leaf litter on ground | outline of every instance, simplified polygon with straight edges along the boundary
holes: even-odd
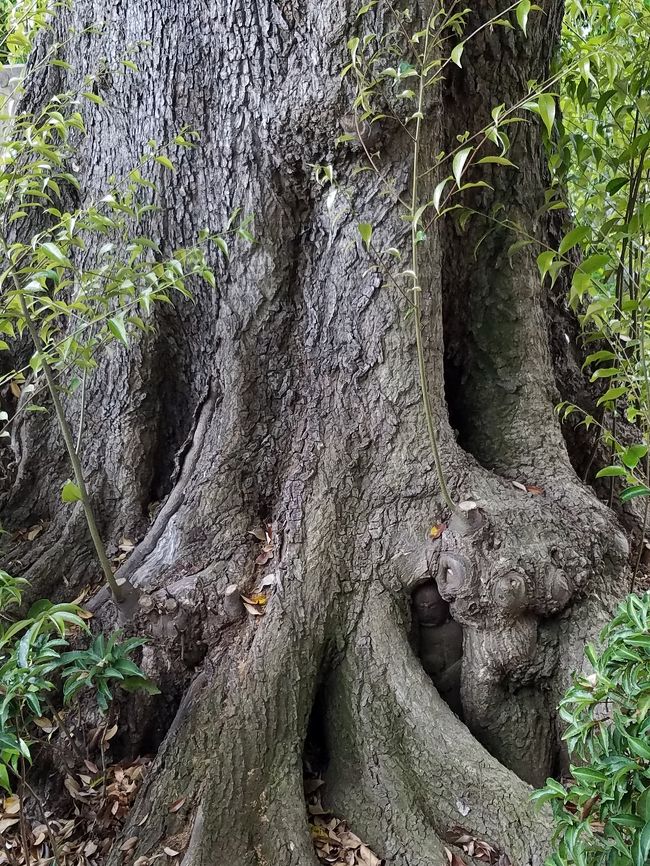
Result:
[[[88,773],[68,773],[64,781],[64,786],[70,798],[59,814],[51,810],[47,804],[36,804],[30,795],[24,804],[16,794],[0,798],[0,866],[51,866],[55,862],[60,866],[101,866],[115,842],[151,762],[150,758],[138,758],[132,761],[123,761],[107,767],[103,774],[91,761],[85,762]],[[26,855],[23,846],[24,839],[30,848]]]

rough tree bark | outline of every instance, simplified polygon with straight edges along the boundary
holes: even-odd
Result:
[[[491,842],[515,864],[541,864],[548,843],[548,819],[531,811],[528,782],[538,782],[558,767],[559,740],[553,708],[581,654],[583,641],[602,619],[620,586],[627,545],[612,515],[574,475],[553,410],[556,398],[546,302],[532,256],[524,252],[511,269],[504,251],[511,240],[495,233],[472,258],[472,236],[433,228],[426,251],[425,333],[429,379],[447,477],[454,497],[478,501],[482,521],[471,532],[453,523],[437,541],[426,540],[429,526],[446,518],[428,449],[417,382],[414,338],[403,300],[367,268],[356,227],[360,218],[373,223],[378,243],[394,244],[404,228],[375,180],[353,175],[359,154],[332,148],[352,97],[339,75],[359,7],[350,0],[119,0],[102,8],[92,0],[78,0],[56,23],[58,33],[105,19],[101,32],[68,39],[63,54],[73,70],[51,69],[34,83],[29,100],[74,84],[104,56],[111,65],[140,39],[139,74],[104,82],[107,107],[87,111],[89,134],[80,155],[83,197],[94,198],[110,176],[132,168],[149,138],[164,142],[184,123],[201,132],[200,148],[177,156],[177,171],[156,176],[162,210],[146,228],[167,247],[192,242],[200,228],[220,229],[235,205],[254,215],[255,246],[236,249],[228,266],[218,265],[218,291],[197,284],[195,301],[158,316],[157,336],[127,349],[111,346],[90,384],[84,465],[106,536],[114,546],[122,535],[140,540],[123,571],[143,593],[170,599],[164,615],[137,623],[155,635],[143,661],[166,687],[149,714],[148,736],[162,740],[172,704],[187,690],[125,832],[140,837],[134,856],[155,855],[165,843],[184,850],[183,866],[314,863],[302,789],[302,754],[312,709],[316,706],[328,751],[327,804],[394,865],[442,863],[442,840],[457,825]],[[44,519],[47,529],[31,544],[17,543],[12,555],[40,592],[87,581],[96,571],[79,510],[59,505],[60,484],[69,474],[55,427],[39,414],[15,430],[16,473],[4,503],[3,523],[13,529]],[[547,0],[528,34],[498,29],[467,45],[461,71],[449,81],[428,134],[433,153],[482,121],[493,105],[519,97],[529,78],[543,78],[558,30],[562,4]],[[464,632],[461,689],[464,723],[443,702],[409,643],[410,592],[433,579]],[[538,129],[533,122],[512,133],[517,172],[494,172],[495,198],[538,234],[546,231],[536,212],[545,181]],[[230,582],[247,591],[267,571],[279,582],[264,617],[231,623],[223,610],[223,592]],[[309,164],[332,161],[351,200],[334,221]],[[382,135],[382,166],[406,189],[408,140],[388,124]],[[250,528],[272,522],[276,544],[273,561],[260,568]],[[534,496],[512,486],[512,479],[542,487]],[[478,4],[475,22],[499,8],[491,2]],[[380,2],[370,15],[380,30],[387,5]],[[186,796],[181,810],[170,815],[168,805]],[[74,423],[79,407],[71,398],[66,406]],[[108,603],[99,616],[111,623]]]

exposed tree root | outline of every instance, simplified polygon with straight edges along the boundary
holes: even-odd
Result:
[[[547,818],[535,816],[529,800],[530,788],[487,753],[441,699],[415,659],[388,599],[380,596],[370,600],[348,651],[330,679],[327,725],[331,754],[326,793],[333,810],[349,819],[357,831],[387,854],[388,862],[408,866],[444,861],[442,845],[460,827],[508,855],[512,863],[542,863],[550,831]]]

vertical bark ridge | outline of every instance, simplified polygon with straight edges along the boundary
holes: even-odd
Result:
[[[490,221],[490,216],[518,222],[531,237],[546,241],[545,217],[539,215],[547,182],[539,122],[536,118],[505,128],[512,145],[508,156],[519,168],[483,166],[474,170],[471,180],[487,180],[495,191],[482,190],[468,202],[488,218],[474,216],[464,236],[450,228],[450,245],[455,252],[445,260],[447,351],[449,371],[453,371],[458,393],[449,393],[463,444],[487,466],[509,476],[540,484],[548,478],[569,480],[573,475],[553,406],[558,401],[547,338],[545,299],[534,258],[540,250],[536,245],[520,250],[510,264],[507,252],[518,236]],[[472,121],[471,133],[490,121],[490,110],[498,104],[513,105],[527,93],[528,79],[544,80],[561,21],[562,2],[547,0],[538,18],[531,14],[527,36],[500,27],[488,28],[466,45],[463,73],[453,75],[447,91],[445,119],[450,140]],[[487,3],[474,13],[472,26],[493,17],[500,8],[498,3]],[[463,257],[455,254],[459,244],[467,251]]]

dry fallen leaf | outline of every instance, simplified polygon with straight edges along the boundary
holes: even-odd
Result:
[[[533,495],[541,495],[544,493],[544,489],[536,485],[527,485],[526,488],[527,492]]]
[[[454,852],[451,852],[448,848],[444,848],[450,866],[466,866],[466,865],[462,858]]]
[[[19,797],[15,795],[10,795],[4,799],[4,812],[9,815],[14,815],[19,813],[21,809],[21,802]]]
[[[174,857],[178,856],[180,852],[177,851],[169,847],[165,846],[163,849],[164,853],[168,856],[173,858]]]
[[[248,597],[241,595],[243,601],[255,605],[264,605],[268,602],[268,597],[263,594],[259,593],[255,593]]]
[[[277,576],[275,573],[271,573],[262,578],[259,585],[261,589],[267,588],[268,587],[275,586],[277,582]]]
[[[175,813],[179,811],[182,807],[186,801],[186,797],[182,797],[171,804],[168,808],[168,813]]]
[[[251,604],[245,601],[243,603],[245,608],[251,615],[256,616],[261,616],[264,614],[264,610],[257,606]]]
[[[435,539],[439,538],[443,534],[447,527],[447,523],[437,523],[430,528],[429,533],[430,538]]]
[[[371,850],[364,845],[360,845],[358,854],[360,861],[365,866],[381,866],[381,861]]]
[[[121,845],[120,850],[126,852],[133,850],[137,845],[139,838],[135,836],[130,837]]]
[[[4,833],[7,829],[16,824],[21,820],[18,818],[2,818],[0,821],[0,835]]]
[[[110,740],[114,737],[118,730],[118,725],[114,724],[112,727],[106,730],[102,738],[104,742],[108,742]]]

